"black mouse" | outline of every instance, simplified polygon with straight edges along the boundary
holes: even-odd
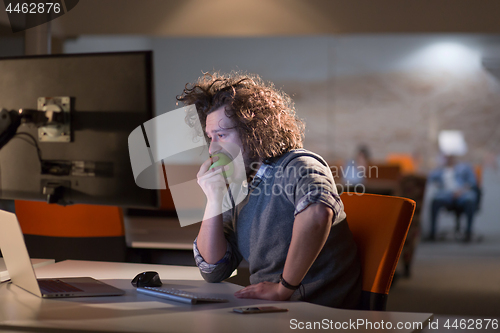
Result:
[[[158,273],[154,271],[147,271],[139,274],[135,276],[135,277],[131,282],[134,287],[157,287],[162,286],[162,282],[161,281]]]

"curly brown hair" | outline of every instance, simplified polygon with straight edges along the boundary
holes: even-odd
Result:
[[[293,149],[302,148],[303,144],[305,124],[296,114],[293,101],[286,93],[275,88],[273,84],[264,82],[258,75],[235,72],[224,74],[216,72],[206,73],[193,84],[186,84],[182,94],[177,96],[177,100],[183,102],[184,105],[195,105],[201,125],[202,133],[197,133],[209,140],[205,132],[207,115],[225,105],[226,116],[233,119],[244,148],[251,158],[264,161],[271,158],[279,156]],[[197,120],[196,114],[187,114],[186,121],[192,128]]]

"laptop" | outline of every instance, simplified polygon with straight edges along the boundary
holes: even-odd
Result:
[[[114,287],[92,278],[88,277],[37,279],[32,264],[30,260],[21,229],[15,214],[0,210],[0,248],[12,283],[17,286],[39,297],[50,298],[82,297],[95,296],[117,296],[126,294],[123,290]]]
[[[3,282],[10,280],[10,277],[3,258],[0,258],[0,283]],[[31,259],[31,263],[34,268],[40,267],[51,264],[55,263],[55,259]]]

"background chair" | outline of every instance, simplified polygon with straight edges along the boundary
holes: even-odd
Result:
[[[354,193],[344,192],[341,196],[347,216],[347,220],[357,246],[362,268],[362,309],[369,310],[385,310],[389,291],[396,268],[409,228],[415,208],[415,201],[406,198],[367,194],[362,195]]]
[[[408,232],[401,256],[402,261],[401,264],[403,271],[404,277],[411,277],[411,269],[414,253],[417,246],[420,242],[421,236],[421,220],[423,203],[427,180],[426,176],[415,174],[407,174],[402,177],[400,183],[400,192],[401,196],[415,201],[416,205],[410,228]]]
[[[399,165],[401,170],[402,175],[409,174],[414,174],[417,170],[417,164],[414,157],[413,156],[409,154],[396,153],[392,153],[388,155],[387,155],[386,159],[389,164],[394,165]]]
[[[73,205],[64,207],[58,205],[41,202],[16,200],[15,205],[16,214],[23,232],[30,257],[55,259],[57,261],[69,259],[82,260],[115,261],[125,261],[127,250],[125,240],[122,208],[117,207],[92,205]]]

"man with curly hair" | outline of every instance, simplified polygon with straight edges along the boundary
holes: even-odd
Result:
[[[211,157],[203,163],[198,173],[198,183],[207,197],[207,205],[198,236],[194,243],[195,260],[203,276],[208,282],[219,282],[228,278],[244,258],[249,263],[250,285],[236,293],[235,297],[274,300],[300,300],[333,307],[358,308],[361,291],[360,266],[357,256],[357,249],[346,221],[346,216],[329,167],[322,157],[303,148],[304,124],[296,115],[293,103],[288,95],[254,75],[234,73],[228,74],[205,74],[195,83],[187,86],[177,99],[187,105],[195,105],[204,135],[207,140]],[[223,173],[228,167],[209,168],[218,159],[212,155],[222,152],[232,157],[236,154],[230,147],[239,147],[245,164],[243,170],[235,170],[233,176]],[[232,181],[240,172],[246,180],[238,190]],[[232,193],[243,193],[247,195],[235,204]],[[188,115],[186,119],[189,124],[193,118]]]

